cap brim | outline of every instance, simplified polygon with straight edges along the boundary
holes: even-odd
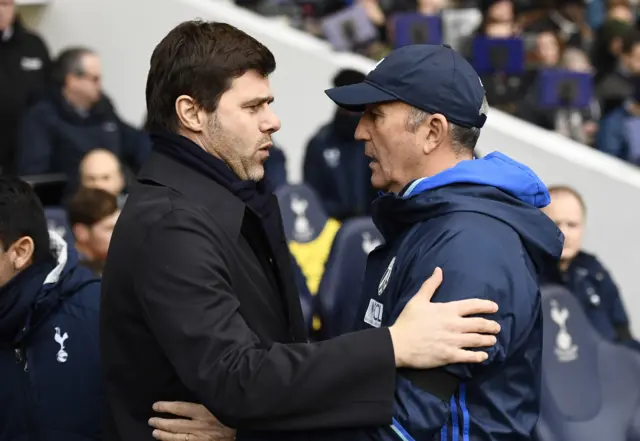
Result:
[[[398,98],[373,86],[365,82],[329,89],[325,91],[329,98],[339,106],[347,110],[357,112],[363,112],[368,105],[398,100]]]

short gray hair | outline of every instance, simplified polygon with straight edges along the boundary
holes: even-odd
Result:
[[[449,122],[451,140],[456,153],[461,154],[467,152],[473,152],[479,138],[481,130],[480,128],[472,127],[468,128]],[[408,131],[415,133],[419,127],[430,114],[413,106],[407,119],[406,127]],[[484,98],[479,113],[484,115],[488,114],[489,107],[485,96]]]

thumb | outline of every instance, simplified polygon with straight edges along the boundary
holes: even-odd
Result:
[[[419,295],[423,296],[423,299],[430,301],[437,289],[443,281],[443,273],[440,267],[436,267],[433,273],[422,285],[418,293]]]

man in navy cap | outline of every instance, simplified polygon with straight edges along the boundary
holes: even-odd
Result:
[[[397,375],[395,417],[391,425],[369,430],[372,439],[494,441],[530,440],[538,418],[542,339],[542,314],[537,276],[542,264],[559,258],[562,248],[562,234],[540,210],[551,201],[546,188],[531,169],[497,152],[473,161],[473,152],[488,112],[484,89],[476,72],[464,58],[448,46],[417,45],[400,48],[378,63],[362,83],[328,90],[327,95],[344,109],[364,112],[354,136],[365,143],[365,154],[371,159],[372,185],[386,193],[373,204],[373,217],[386,242],[370,254],[355,330],[391,325],[420,284],[438,266],[442,267],[445,279],[433,299],[443,302],[462,299],[478,289],[501,306],[493,319],[499,322],[502,330],[488,360],[481,365],[456,364],[429,371],[408,371]],[[457,383],[453,396],[441,396],[433,392],[432,383]]]
[[[478,75],[462,56],[447,46],[417,45],[397,49],[380,62],[361,83],[327,90],[327,95],[346,110],[363,112],[354,137],[365,142],[365,153],[371,160],[372,184],[385,193],[373,203],[373,218],[386,241],[369,255],[361,302],[354,330],[390,326],[426,279],[440,266],[445,279],[434,296],[434,301],[445,302],[461,300],[478,291],[501,306],[493,318],[502,325],[497,344],[488,350],[489,358],[482,364],[457,364],[430,370],[398,370],[393,420],[384,426],[325,432],[291,433],[287,440],[357,441],[362,440],[518,441],[530,440],[538,418],[542,339],[542,319],[537,270],[560,257],[563,237],[551,220],[539,211],[551,201],[545,186],[530,169],[497,152],[473,161],[473,152],[486,118],[488,107]]]

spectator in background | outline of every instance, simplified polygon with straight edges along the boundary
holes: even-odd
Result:
[[[101,275],[105,262],[113,230],[120,213],[116,198],[113,194],[97,188],[82,188],[70,199],[67,209],[68,219],[71,226],[75,241],[75,247],[80,256],[80,263],[93,271],[96,275]]]
[[[548,68],[554,68],[559,64],[562,53],[562,46],[560,41],[555,33],[550,31],[545,31],[536,35],[535,39],[534,56],[537,68],[541,69]]]
[[[54,64],[53,75],[55,87],[48,96],[29,110],[23,121],[19,143],[18,160],[18,172],[22,174],[57,173],[66,173],[70,182],[69,189],[75,188],[79,164],[87,152],[97,148],[102,148],[110,150],[135,172],[139,167],[150,149],[150,142],[146,134],[131,127],[119,118],[107,97],[102,93],[101,84],[102,77],[100,59],[97,54],[86,48],[72,48],[62,52]]]
[[[597,135],[596,142],[597,149],[623,160],[640,166],[640,91],[638,82],[636,81],[635,90],[631,97],[625,101],[618,107],[605,115],[600,122],[600,129]]]
[[[606,115],[608,112],[621,106],[623,102],[634,94],[634,88],[633,77],[640,75],[640,31],[634,29],[624,35],[622,42],[621,55],[615,64],[615,70],[603,77],[596,87],[596,94],[599,100],[603,115]]]
[[[612,73],[618,70],[625,36],[633,30],[632,26],[628,23],[616,20],[607,20],[597,32],[597,37],[591,52],[591,57],[595,72],[594,81],[597,87],[601,81]]]
[[[592,98],[589,106],[583,109],[560,109],[555,112],[555,120],[554,129],[565,136],[584,144],[592,145],[596,134],[598,130],[598,122],[600,118],[600,109],[596,98]],[[562,55],[560,67],[573,72],[591,74],[593,73],[593,69],[586,54],[582,50],[575,48],[568,48]]]
[[[62,238],[48,231],[43,209],[36,195],[28,184],[16,178],[0,177],[0,376],[2,383],[0,390],[0,440],[40,439],[50,441],[85,441],[102,439],[102,417],[104,398],[101,374],[98,333],[100,282],[88,270],[77,265],[77,255]]]
[[[536,34],[542,32],[549,31],[553,32],[557,35],[564,46],[569,47],[576,47],[585,50],[589,50],[593,39],[592,32],[586,20],[585,7],[585,0],[556,0],[555,5],[548,14],[526,26],[525,31],[528,34]]]
[[[360,119],[360,113],[349,112],[338,107],[331,122],[322,127],[311,140],[306,149],[304,161],[304,181],[316,191],[328,216],[342,221],[355,216],[367,215],[370,211],[370,205],[375,197],[375,192],[370,182],[371,174],[368,158],[364,155],[364,143],[354,139],[355,130]],[[349,69],[339,71],[333,82],[335,87],[359,83],[366,77],[360,72]]]
[[[18,128],[21,120],[28,107],[42,91],[45,87],[50,68],[50,59],[47,47],[41,38],[24,28],[17,16],[14,0],[0,0],[0,175],[14,173],[15,152],[17,148]]]
[[[112,152],[108,150],[99,148],[91,151],[85,155],[80,164],[79,170],[80,180],[80,185],[87,188],[96,188],[104,190],[112,194],[118,198],[118,204],[121,208],[126,199],[125,191],[126,181],[121,164],[117,156]]]
[[[516,114],[521,118],[548,130],[552,130],[583,144],[592,144],[598,128],[597,122],[600,116],[599,106],[596,98],[592,99],[590,105],[585,108],[570,108],[548,109],[540,106],[539,102],[540,88],[545,86],[538,79],[531,88],[523,101],[518,107]],[[580,73],[592,73],[593,69],[586,54],[582,50],[570,47],[563,52],[554,51],[541,60],[540,69],[559,68]],[[560,60],[555,60],[555,56],[560,56]],[[549,37],[553,35],[548,32]],[[540,53],[545,52],[540,49]]]
[[[541,279],[541,283],[564,285],[577,297],[594,327],[608,340],[622,343],[640,350],[640,344],[632,338],[628,318],[617,287],[609,273],[595,256],[584,252],[582,248],[586,208],[583,199],[577,191],[569,187],[557,186],[549,188],[551,203],[543,210],[556,224],[563,233],[565,240],[560,262],[558,267],[547,268]]]

